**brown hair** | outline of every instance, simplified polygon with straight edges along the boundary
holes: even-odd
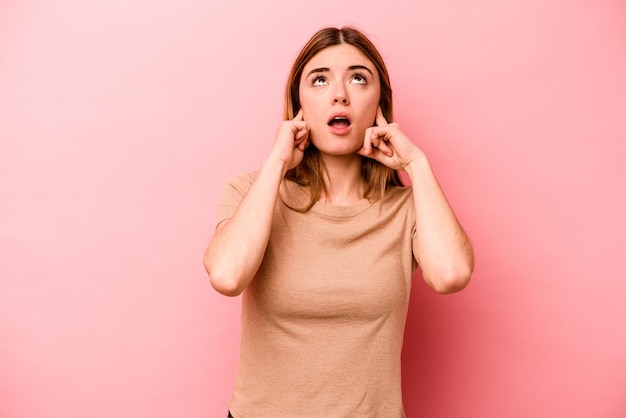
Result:
[[[294,63],[289,75],[286,87],[284,117],[286,121],[292,119],[300,109],[299,87],[302,73],[306,64],[318,53],[326,48],[342,44],[349,44],[360,50],[375,66],[380,78],[381,90],[379,104],[387,121],[392,122],[393,118],[392,105],[392,92],[388,72],[381,56],[375,47],[365,35],[356,29],[351,27],[325,28],[314,34],[301,51]],[[311,142],[305,151],[302,162],[298,166],[286,172],[286,178],[299,184],[310,187],[310,200],[307,206],[298,210],[304,212],[308,211],[319,199],[325,188],[323,177],[323,163],[316,147]],[[364,197],[372,201],[377,201],[383,198],[386,188],[390,186],[401,186],[402,183],[397,171],[387,167],[374,159],[362,157],[362,176],[366,183]]]

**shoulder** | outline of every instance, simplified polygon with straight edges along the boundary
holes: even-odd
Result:
[[[391,186],[386,189],[384,197],[384,204],[396,205],[397,204],[403,205],[408,203],[412,203],[413,190],[411,186]]]
[[[243,195],[246,193],[258,175],[258,171],[254,171],[252,172],[242,172],[234,175],[230,177],[226,183],[226,188],[234,189]]]
[[[221,192],[218,203],[218,211],[217,222],[218,226],[222,221],[231,218],[256,177],[256,171],[251,173],[242,173],[234,175],[228,179]]]
[[[413,221],[415,218],[415,212],[413,196],[413,190],[411,186],[390,186],[385,192],[384,199],[383,197],[382,211],[387,213],[387,215],[399,217]]]

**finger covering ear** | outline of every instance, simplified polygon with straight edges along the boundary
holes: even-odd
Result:
[[[377,110],[376,118],[376,122],[378,126],[383,126],[388,125],[388,122],[384,116],[382,110],[383,109],[379,106]]]

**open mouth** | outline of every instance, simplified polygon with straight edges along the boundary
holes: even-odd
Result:
[[[346,128],[351,125],[351,121],[350,120],[347,116],[341,115],[336,115],[329,120],[328,125],[335,128]]]

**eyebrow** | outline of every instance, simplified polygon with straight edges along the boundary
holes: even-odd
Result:
[[[320,73],[329,72],[331,68],[325,67],[319,67],[321,68],[316,68],[312,70],[308,73],[306,77],[308,77],[312,74],[316,73]],[[357,69],[365,70],[371,74],[373,77],[373,72],[367,67],[363,65],[353,65],[349,67],[348,66],[348,70],[359,70]]]

